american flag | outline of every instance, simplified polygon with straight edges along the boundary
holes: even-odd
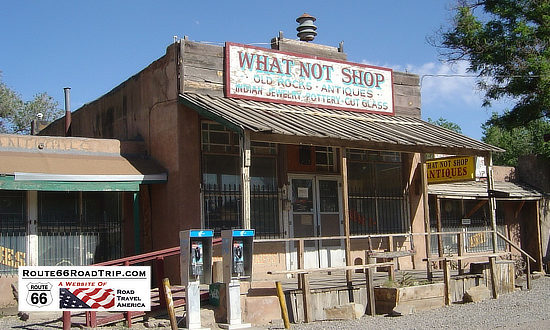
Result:
[[[95,288],[60,288],[60,309],[71,309],[84,308],[97,309],[99,308],[106,309],[114,307],[115,300],[113,289]]]

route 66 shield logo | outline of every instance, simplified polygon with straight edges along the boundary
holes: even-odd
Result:
[[[52,284],[48,283],[43,283],[40,282],[36,283],[27,283],[28,292],[26,300],[29,305],[37,307],[43,307],[48,305],[52,303],[53,299],[51,294]]]

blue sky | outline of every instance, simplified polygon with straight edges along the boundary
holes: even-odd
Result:
[[[269,47],[269,42],[281,30],[286,38],[296,38],[296,18],[305,12],[317,17],[318,35],[314,43],[336,46],[342,41],[349,61],[376,65],[423,75],[446,74],[465,74],[465,63],[452,66],[439,62],[437,51],[425,40],[451,21],[450,9],[456,1],[443,0],[331,1],[184,1],[103,0],[87,1],[18,1],[4,1],[0,10],[0,67],[3,82],[21,94],[24,100],[30,100],[36,93],[45,92],[54,97],[63,108],[63,87],[71,87],[71,106],[72,110],[96,99],[136,73],[164,54],[167,46],[173,42],[173,36],[188,36],[190,40],[222,44],[226,41]],[[492,111],[502,112],[510,104],[496,103],[489,109],[481,107],[481,93],[477,92],[473,78],[424,76],[422,80],[422,119],[444,117],[460,125],[464,134],[480,140],[482,133],[480,125],[488,119]]]

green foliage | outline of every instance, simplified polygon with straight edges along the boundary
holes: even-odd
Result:
[[[550,142],[544,142],[543,136],[550,131],[550,121],[547,119],[539,119],[530,122],[525,126],[521,127],[507,128],[493,124],[494,120],[482,125],[483,135],[482,140],[487,143],[494,145],[506,150],[506,153],[493,153],[493,161],[495,165],[516,166],[518,161],[518,157],[523,155],[534,154],[543,156],[550,160]],[[493,113],[493,120],[497,118],[497,114]]]
[[[0,78],[0,133],[7,133],[30,134],[31,120],[36,119],[39,112],[43,115],[42,120],[51,121],[59,117],[63,114],[63,110],[58,107],[58,104],[52,97],[45,93],[41,93],[34,96],[33,100],[24,102],[18,93],[14,91],[4,84]]]
[[[391,280],[387,280],[383,285],[383,287],[398,288],[414,286],[419,285],[423,285],[430,284],[432,283],[426,280],[421,280],[415,279],[413,275],[407,272],[402,272],[400,277],[397,279]]]
[[[436,46],[441,47],[441,54],[444,59],[451,61],[467,60],[470,64],[469,71],[476,73],[481,78],[478,84],[485,92],[484,106],[488,106],[493,101],[506,97],[515,100],[515,106],[508,112],[499,117],[493,118],[493,123],[511,128],[524,125],[531,121],[550,116],[550,1],[544,0],[463,0],[455,10],[454,23],[449,29],[440,33],[441,40],[433,42]]]
[[[458,133],[462,133],[461,127],[457,124],[441,117],[439,119],[435,120],[435,121],[430,118],[428,118],[428,122],[435,125],[454,131]]]

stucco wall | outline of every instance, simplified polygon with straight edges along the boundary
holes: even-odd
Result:
[[[140,200],[141,225],[140,229],[142,252],[176,246],[179,244],[178,231],[191,228],[200,228],[200,138],[198,114],[178,104],[178,78],[176,65],[178,48],[176,44],[168,46],[165,55],[103,96],[72,113],[72,136],[80,136],[117,139],[123,141],[134,140],[141,141],[145,147],[146,156],[155,160],[168,170],[168,182],[164,184],[152,184],[145,193],[143,185]],[[125,252],[133,254],[133,213],[129,203],[125,203]],[[58,120],[40,133],[43,135],[62,135],[64,131],[64,120]],[[172,281],[177,282],[180,276],[177,267],[169,266],[167,271]]]

